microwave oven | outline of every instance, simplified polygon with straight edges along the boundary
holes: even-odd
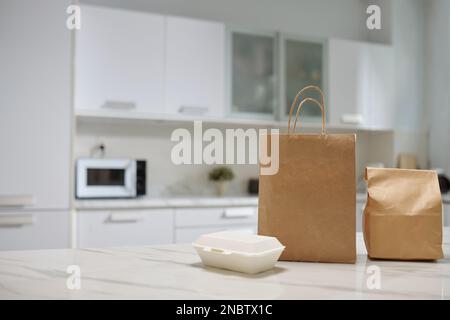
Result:
[[[146,191],[146,160],[123,159],[85,158],[83,159],[78,159],[76,165],[76,198],[84,199],[85,198],[134,198],[140,196],[145,195]]]

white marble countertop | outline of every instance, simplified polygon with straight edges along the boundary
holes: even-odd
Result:
[[[75,208],[79,210],[104,209],[122,209],[145,208],[175,208],[198,207],[219,207],[242,206],[258,206],[258,196],[249,196],[247,197],[193,197],[153,198],[147,197],[131,199],[103,199],[81,200],[75,200]]]
[[[361,235],[358,233],[358,258],[356,264],[337,264],[290,262],[277,262],[275,269],[256,275],[248,275],[217,269],[203,267],[198,256],[189,244],[95,249],[73,249],[0,252],[0,299],[450,299],[450,241],[447,229],[444,244],[445,258],[435,262],[370,261],[366,257]],[[69,265],[76,265],[80,267],[81,286],[79,290],[69,290],[66,283],[69,275],[66,271]],[[367,284],[371,265],[379,267],[381,289],[368,288]]]

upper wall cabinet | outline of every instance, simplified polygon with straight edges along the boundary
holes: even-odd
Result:
[[[229,58],[229,90],[231,114],[235,115],[262,118],[273,118],[276,112],[277,100],[276,46],[276,42],[274,34],[254,33],[250,33],[232,30],[229,34],[228,52]]]
[[[163,113],[164,53],[164,40],[165,18],[161,15],[82,5],[82,23],[81,28],[76,34],[76,57],[75,104],[77,109],[125,110],[156,113]]]
[[[393,129],[394,92],[393,59],[392,48],[388,46],[343,40],[331,39],[329,43],[329,106],[330,124],[335,125],[347,124],[360,126],[369,129]]]
[[[369,64],[367,72],[369,75],[369,79],[368,83],[369,87],[368,94],[369,98],[368,102],[368,116],[370,120],[368,127],[370,129],[393,129],[395,118],[395,97],[394,54],[392,47],[378,44],[366,44],[368,52],[367,53]]]
[[[309,85],[314,85],[320,87],[326,92],[325,84],[326,72],[326,66],[324,62],[326,59],[326,46],[325,41],[309,40],[292,36],[282,35],[280,40],[281,76],[281,117],[282,119],[287,117],[294,99],[299,90]],[[301,115],[303,121],[321,121],[321,110],[316,105],[306,102],[302,107]],[[317,101],[321,101],[320,94],[314,91],[305,92],[305,97],[314,97]]]
[[[165,90],[165,106],[168,113],[182,116],[186,115],[209,116],[222,116],[224,108],[224,79],[225,29],[223,24],[177,17],[166,17],[166,33]]]

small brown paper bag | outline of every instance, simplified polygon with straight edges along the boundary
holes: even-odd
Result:
[[[363,229],[365,244],[370,258],[399,260],[435,260],[443,257],[442,246],[442,206],[437,174],[435,171],[425,170],[366,168],[366,178],[368,185],[368,195],[364,215]]]
[[[355,228],[356,208],[355,165],[355,142],[356,138],[354,134],[325,134],[325,118],[323,93],[318,87],[309,86],[301,90],[295,98],[290,111],[288,126],[288,134],[279,134],[279,169],[275,175],[264,175],[260,173],[258,234],[277,237],[286,248],[280,258],[281,260],[298,261],[355,263],[356,259],[356,233]],[[313,135],[294,134],[298,115],[303,104],[309,101],[322,108],[322,133]],[[308,89],[316,89],[322,96],[322,103],[309,97],[302,101],[297,109],[294,127],[292,131],[290,125],[293,110],[301,93]]]

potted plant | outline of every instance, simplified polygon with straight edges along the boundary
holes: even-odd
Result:
[[[219,196],[223,196],[226,192],[228,188],[228,182],[234,179],[234,174],[232,170],[230,168],[226,167],[218,167],[216,168],[215,168],[209,172],[209,180],[215,182],[217,188],[217,192]]]

